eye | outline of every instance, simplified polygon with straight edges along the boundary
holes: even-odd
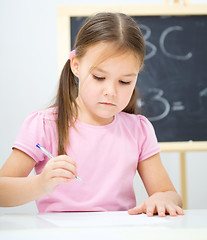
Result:
[[[104,80],[106,78],[102,77],[99,77],[93,74],[94,75],[92,75],[94,79],[99,80]]]
[[[131,82],[129,81],[124,81],[120,80],[119,82],[124,85],[130,85]]]

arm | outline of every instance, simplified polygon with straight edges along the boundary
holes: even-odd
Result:
[[[158,213],[159,216],[165,216],[165,213],[169,213],[171,216],[175,216],[177,214],[183,215],[183,210],[181,209],[182,205],[182,201],[180,196],[177,193],[169,177],[162,164],[159,153],[145,160],[141,161],[138,165],[138,171],[143,182],[147,192],[149,196],[149,198],[145,200],[142,204],[134,208],[129,210],[129,214],[136,214],[145,213],[149,216],[153,216],[154,213]]]
[[[52,192],[58,184],[65,183],[69,182],[77,176],[76,167],[75,162],[67,156],[63,155],[52,159],[48,161],[40,175],[33,176],[27,177],[34,167],[36,163],[32,158],[20,150],[14,149],[10,156],[3,166],[0,170],[0,207],[9,207],[21,205],[34,200],[47,194]]]

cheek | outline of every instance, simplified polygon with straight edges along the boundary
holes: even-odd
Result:
[[[86,79],[86,80],[80,83],[79,88],[79,93],[81,96],[81,98],[88,102],[90,102],[90,100],[95,99],[97,98],[97,94],[98,92],[97,87],[96,89],[92,83],[91,85],[91,81]]]
[[[125,89],[123,90],[120,96],[120,99],[121,105],[125,106],[123,107],[127,106],[131,98],[134,88],[133,86],[133,88]]]

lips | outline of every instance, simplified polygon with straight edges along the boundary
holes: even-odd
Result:
[[[108,106],[117,106],[115,104],[108,102],[100,102],[100,104]]]

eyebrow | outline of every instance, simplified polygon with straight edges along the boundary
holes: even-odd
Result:
[[[96,67],[93,69],[103,73],[107,74],[107,71],[104,70],[100,68]],[[128,73],[130,74],[125,74],[122,76],[127,77],[137,76],[137,74],[135,73]]]

